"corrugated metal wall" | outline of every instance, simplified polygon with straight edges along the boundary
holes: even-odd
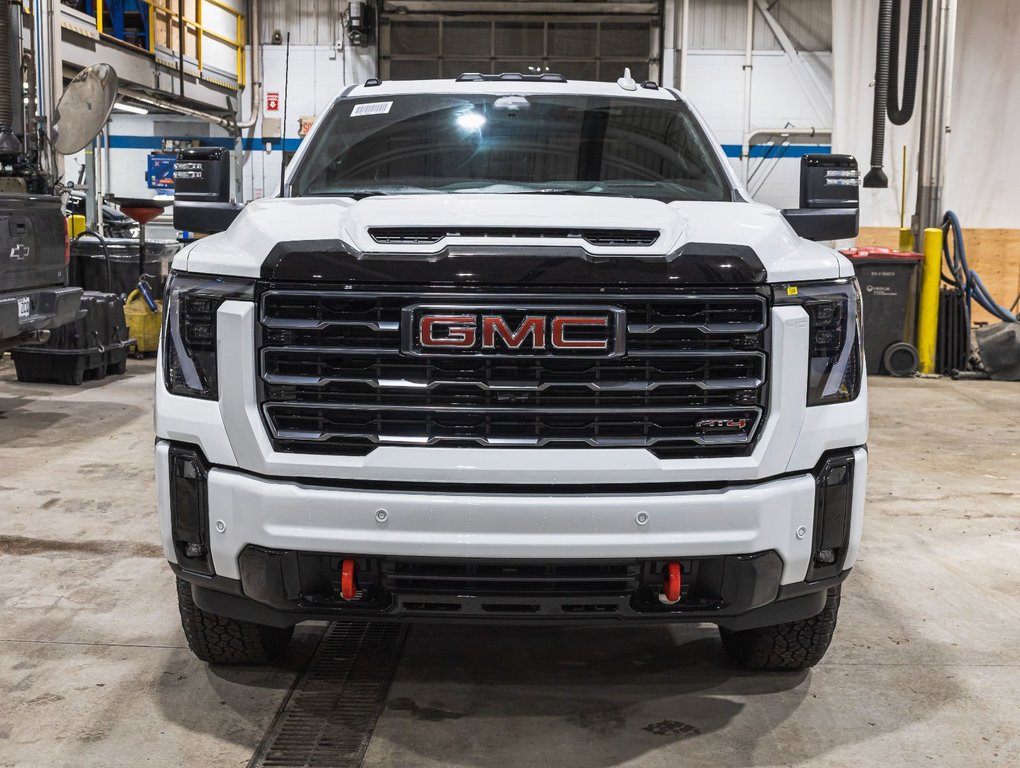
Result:
[[[340,16],[347,6],[346,0],[256,0],[259,4],[260,32],[262,41],[268,43],[275,31],[281,32],[284,37],[290,32],[292,45],[307,45],[330,46],[342,37]]]
[[[744,46],[747,0],[690,0],[690,50],[743,50]],[[771,5],[771,12],[787,32],[799,51],[831,51],[832,31],[832,0],[775,0]],[[754,50],[782,50],[780,45],[760,14],[756,13],[754,33]]]

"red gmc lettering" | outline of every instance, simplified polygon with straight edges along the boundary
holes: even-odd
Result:
[[[483,316],[482,320],[483,340],[482,344],[483,348],[491,349],[495,348],[495,339],[497,334],[510,349],[520,349],[528,335],[532,335],[532,348],[541,349],[545,347],[545,317],[527,316],[516,331],[511,331],[507,323],[502,317],[494,316]]]
[[[551,326],[552,347],[558,349],[580,349],[578,348],[608,350],[608,339],[599,340],[591,339],[570,339],[566,338],[567,329],[572,326],[591,326],[608,327],[608,318],[584,317],[554,317]]]
[[[470,348],[474,346],[476,338],[475,315],[454,315],[448,316],[426,315],[421,318],[420,325],[420,341],[423,346],[436,347]],[[446,335],[435,337],[435,326],[440,326],[446,329]]]

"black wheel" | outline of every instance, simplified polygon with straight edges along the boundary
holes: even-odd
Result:
[[[127,361],[126,358],[107,367],[107,372],[111,375],[122,375],[126,373],[127,365]]]
[[[812,667],[822,659],[829,645],[836,626],[840,599],[840,585],[828,590],[825,606],[819,614],[810,618],[798,621],[741,631],[720,630],[723,645],[731,658],[751,669],[801,670]]]
[[[279,628],[236,620],[205,612],[195,605],[190,583],[177,577],[177,588],[179,607],[184,631],[189,647],[196,657],[205,662],[216,664],[246,664],[250,665],[267,664],[280,657],[285,651],[293,634],[294,627]]]

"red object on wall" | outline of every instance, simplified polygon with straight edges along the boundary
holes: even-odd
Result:
[[[278,92],[266,92],[266,112],[274,112],[279,111],[280,96]]]

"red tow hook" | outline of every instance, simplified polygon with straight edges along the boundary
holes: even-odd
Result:
[[[665,604],[672,605],[679,602],[681,594],[681,568],[679,562],[673,561],[667,564],[665,571],[663,586],[663,590],[659,597],[660,602]]]
[[[341,597],[347,601],[356,600],[358,591],[355,574],[356,570],[356,565],[354,559],[346,559],[342,561],[341,570]]]

